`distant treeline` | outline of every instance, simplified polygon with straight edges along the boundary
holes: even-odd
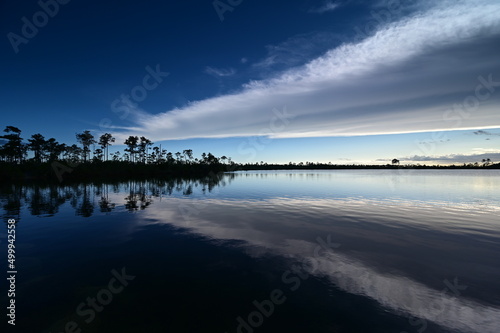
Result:
[[[265,163],[261,164],[257,163],[253,164],[238,164],[238,170],[299,170],[342,169],[482,169],[486,168],[491,169],[500,169],[500,163],[495,164],[491,163],[487,164],[471,163],[460,165],[432,165],[418,164],[396,165],[391,164],[379,165],[355,164],[348,165],[344,164],[316,163],[301,163],[279,164],[269,164]]]
[[[47,139],[41,134],[34,134],[25,142],[21,135],[21,130],[12,126],[7,126],[4,131],[6,135],[0,136],[0,179],[5,182],[32,180],[53,181],[78,181],[138,179],[152,177],[199,177],[237,170],[254,170],[347,169],[395,169],[416,168],[420,169],[433,168],[445,169],[500,168],[500,164],[494,164],[488,159],[473,163],[447,166],[411,164],[401,166],[399,160],[393,158],[392,163],[384,165],[342,165],[327,163],[304,162],[283,164],[254,163],[238,164],[225,156],[217,157],[210,153],[202,153],[200,158],[194,157],[191,148],[178,152],[169,152],[160,146],[153,146],[153,142],[145,137],[130,136],[123,142],[126,146],[123,152],[117,151],[110,154],[109,147],[117,140],[108,132],[96,138],[88,130],[76,134],[77,142],[81,145],[60,143],[54,138]]]

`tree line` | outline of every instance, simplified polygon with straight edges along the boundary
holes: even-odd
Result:
[[[129,136],[123,143],[126,147],[123,152],[117,151],[110,154],[108,149],[117,141],[109,132],[96,137],[88,130],[76,134],[76,139],[79,144],[68,145],[60,142],[53,138],[46,139],[41,133],[34,134],[25,142],[21,135],[21,130],[13,126],[7,126],[4,130],[5,134],[1,136],[3,143],[0,147],[0,160],[7,163],[19,164],[27,161],[40,163],[64,160],[76,163],[115,161],[127,162],[135,164],[177,164],[188,165],[201,164],[205,165],[224,164],[233,164],[230,158],[225,156],[217,157],[210,153],[203,153],[200,158],[195,158],[191,149],[173,153],[154,145],[152,141],[143,136]],[[28,152],[32,152],[32,157],[28,158]]]
[[[0,136],[0,179],[6,182],[31,180],[42,181],[86,181],[99,179],[104,180],[121,180],[135,178],[141,179],[153,177],[203,177],[223,172],[241,170],[330,169],[370,169],[393,168],[401,169],[442,168],[500,168],[500,163],[494,163],[489,159],[483,159],[482,164],[477,162],[456,166],[408,164],[400,165],[398,158],[385,165],[364,165],[360,164],[342,165],[327,163],[314,162],[279,164],[261,162],[238,164],[225,156],[217,157],[210,153],[203,153],[199,158],[194,157],[192,149],[186,149],[181,152],[170,152],[143,136],[130,136],[122,143],[127,147],[121,151],[109,152],[111,146],[116,143],[116,139],[109,132],[96,137],[88,130],[76,134],[75,138],[78,143],[69,145],[52,138],[46,139],[41,133],[34,134],[25,142],[21,135],[21,130],[13,126],[6,126],[4,135]]]

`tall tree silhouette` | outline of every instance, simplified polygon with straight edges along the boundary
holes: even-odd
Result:
[[[84,162],[86,162],[90,152],[90,145],[95,144],[96,142],[93,135],[87,130],[86,130],[82,133],[77,133],[76,136],[77,141],[82,145],[83,149],[83,158]]]
[[[131,162],[135,162],[135,156],[137,152],[138,143],[139,139],[137,136],[130,136],[125,140],[124,144],[128,146],[126,147],[129,147],[124,150],[129,153]]]
[[[2,155],[6,157],[9,162],[16,162],[21,163],[26,153],[27,148],[25,144],[23,144],[22,139],[20,135],[22,131],[16,127],[12,126],[8,126],[3,130],[7,134],[0,137],[8,141],[1,147]]]
[[[99,139],[99,143],[104,153],[105,151],[106,161],[108,160],[108,156],[109,146],[110,146],[115,142],[115,138],[109,133],[104,133],[106,134],[101,135]]]
[[[66,149],[66,145],[63,143],[58,143],[55,138],[51,138],[46,141],[46,142],[44,146],[45,148],[44,150],[47,155],[49,160],[53,161],[54,160],[58,160],[60,156]]]
[[[193,151],[190,149],[186,149],[188,150],[183,150],[183,152],[185,159],[186,163],[189,160],[190,163],[193,158]]]
[[[31,138],[32,139],[28,139],[29,145],[28,143],[28,147],[34,154],[34,160],[38,162],[42,162],[45,156],[45,150],[47,142],[44,137],[43,135],[38,133],[39,134],[33,134]]]
[[[153,143],[152,141],[148,139],[143,136],[140,137],[140,141],[138,144],[141,161],[143,163],[145,163],[147,151],[148,149]]]

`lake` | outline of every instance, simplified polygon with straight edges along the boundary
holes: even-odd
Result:
[[[110,184],[100,184],[1,186],[2,217],[5,223],[1,236],[2,252],[7,253],[7,221],[15,218],[16,248],[16,332],[341,332],[500,332],[500,170],[386,170],[264,171],[227,173],[216,179],[189,179],[134,181]],[[7,271],[7,255],[2,255],[2,271]],[[6,308],[7,296],[2,293],[2,309]]]

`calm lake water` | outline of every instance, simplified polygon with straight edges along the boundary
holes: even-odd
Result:
[[[15,332],[173,332],[478,332],[500,333],[500,170],[366,170],[302,171],[239,172],[225,175],[216,180],[170,180],[132,181],[116,184],[84,184],[68,186],[2,186],[0,198],[4,223],[0,239],[3,253],[7,252],[7,219],[16,218],[16,321]],[[1,270],[7,271],[6,255],[2,255]],[[2,309],[6,308],[7,296],[2,292]]]

